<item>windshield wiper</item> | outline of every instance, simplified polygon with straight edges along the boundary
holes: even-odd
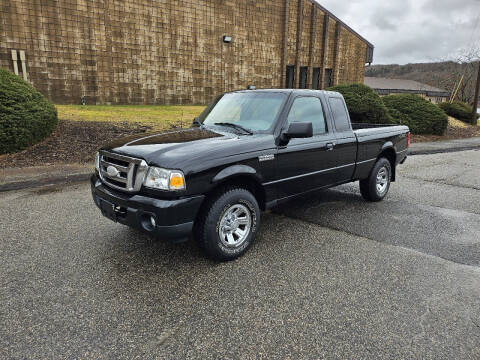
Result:
[[[240,125],[232,123],[224,122],[216,122],[218,123],[214,123],[214,125],[226,126],[231,127],[249,134],[249,135],[253,135],[253,132],[250,130]]]

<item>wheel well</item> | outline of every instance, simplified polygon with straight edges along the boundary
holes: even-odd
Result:
[[[393,148],[388,148],[384,150],[383,150],[378,157],[378,159],[383,157],[387,159],[390,163],[392,171],[392,181],[395,181],[396,175],[396,154]]]
[[[261,183],[251,176],[245,175],[238,175],[226,179],[218,183],[208,192],[207,197],[208,198],[219,192],[223,191],[223,189],[230,187],[235,187],[235,186],[246,189],[252,193],[256,199],[261,210],[265,210],[265,205],[266,199],[265,190]]]

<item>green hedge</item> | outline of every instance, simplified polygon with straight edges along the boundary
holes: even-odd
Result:
[[[399,122],[399,119],[403,119],[403,123],[408,126],[413,134],[426,134],[443,135],[448,125],[448,118],[444,111],[437,106],[417,95],[411,94],[403,94],[399,95],[389,95],[382,98],[384,103],[387,107],[397,123]]]
[[[389,114],[388,110],[377,93],[371,88],[362,84],[352,84],[348,85],[340,85],[328,88],[329,91],[336,91],[342,94],[349,110],[351,121],[355,123],[365,123],[386,124],[393,123],[393,121]]]
[[[56,128],[58,121],[56,108],[40,93],[29,84],[17,76],[6,70],[0,68],[0,154],[17,152],[43,140]]]
[[[391,117],[393,121],[393,123],[401,125],[407,125],[407,126],[411,123],[411,119],[410,116],[399,111],[394,108],[389,108],[388,110]]]
[[[456,101],[452,103],[447,102],[441,103],[438,106],[450,116],[462,121],[469,123],[471,123],[473,110],[472,107],[465,103]]]

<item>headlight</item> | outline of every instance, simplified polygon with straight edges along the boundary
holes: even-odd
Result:
[[[98,171],[96,172],[100,172],[100,156],[99,152],[97,152],[95,158],[95,169]]]
[[[150,167],[144,182],[144,186],[151,188],[163,190],[169,190],[173,191],[185,189],[185,180],[184,175],[181,171],[177,170],[171,170],[155,167]]]

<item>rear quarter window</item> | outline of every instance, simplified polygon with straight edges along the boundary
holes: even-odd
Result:
[[[344,102],[341,98],[333,97],[329,97],[329,103],[332,113],[334,121],[335,129],[339,132],[350,130],[350,123],[347,111]]]

